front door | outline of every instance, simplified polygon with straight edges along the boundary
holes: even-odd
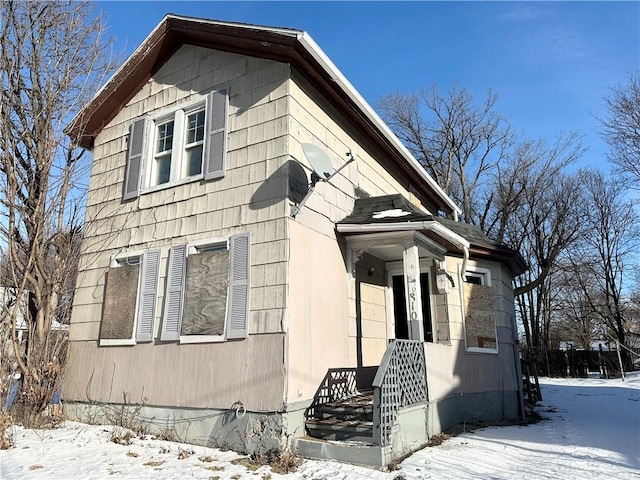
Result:
[[[404,275],[392,275],[392,290],[393,294],[395,334],[395,339],[409,339],[409,323],[407,317],[406,299],[404,281]],[[429,289],[429,275],[425,272],[421,272],[420,278],[422,305],[423,328],[425,338],[423,340],[429,342],[433,342],[433,326],[431,311]]]

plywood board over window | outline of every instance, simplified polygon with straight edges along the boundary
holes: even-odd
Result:
[[[120,340],[131,339],[134,325],[140,268],[140,264],[125,264],[117,268],[110,269],[106,275],[105,295],[103,317],[99,335],[100,339]]]
[[[187,269],[185,291],[185,303],[182,322],[181,335],[224,335],[228,287],[229,283],[229,250],[224,250],[200,253],[196,255],[190,255],[187,259]]]
[[[224,239],[203,240],[170,248],[169,260],[161,341],[177,341],[183,343],[215,342],[247,338],[250,298],[250,272],[251,258],[250,254],[251,234],[247,232]]]
[[[110,267],[106,275],[103,314],[99,335],[100,345],[104,346],[113,345],[132,345],[138,342],[148,342],[152,341],[153,336],[160,256],[160,252],[156,250],[149,250],[133,254],[122,255],[112,258]]]
[[[470,283],[463,283],[465,303],[465,322],[466,344],[468,349],[497,349],[496,330],[493,295],[492,287],[488,286]]]

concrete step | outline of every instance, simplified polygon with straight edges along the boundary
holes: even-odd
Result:
[[[376,467],[386,467],[391,461],[391,447],[383,447],[372,445],[367,442],[334,442],[308,437],[294,438],[292,446],[294,450],[297,454],[307,458],[326,459],[360,465]]]

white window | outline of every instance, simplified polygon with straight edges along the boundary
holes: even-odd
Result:
[[[173,136],[175,122],[171,120],[156,125],[155,134],[155,146],[153,160],[151,164],[151,172],[149,184],[152,186],[159,185],[169,182],[171,178],[171,169],[173,148],[172,147],[174,135]]]
[[[210,180],[224,176],[226,165],[226,151],[228,96],[228,89],[212,91],[204,98],[174,110],[152,117],[147,115],[132,121],[128,141],[128,146],[123,198],[127,200],[133,198],[146,191],[152,191],[199,179]]]
[[[176,183],[184,179],[201,176],[202,170],[205,129],[205,104],[203,102],[188,109],[179,109],[168,116],[164,116],[154,121],[154,138],[151,146],[153,151],[151,156],[152,160],[148,166],[146,187],[155,187],[169,183]]]
[[[192,112],[187,113],[185,125],[185,147],[182,176],[189,177],[201,174],[202,170],[202,166],[205,126],[205,108],[200,108]]]
[[[118,255],[111,259],[110,267],[106,275],[103,314],[99,333],[100,345],[132,345],[138,342],[147,342],[152,340],[155,315],[160,256],[160,252],[155,250],[136,252],[130,252]]]
[[[243,338],[247,336],[250,284],[250,234],[233,235],[228,239],[202,241],[173,247],[170,251],[161,340],[166,341],[178,340],[182,343],[212,342]]]

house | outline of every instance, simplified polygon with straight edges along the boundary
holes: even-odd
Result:
[[[67,416],[81,420],[109,420],[128,411],[151,431],[169,432],[181,440],[253,453],[291,448],[300,453],[381,465],[423,443],[429,436],[462,422],[516,419],[523,413],[511,279],[527,267],[518,253],[490,242],[477,228],[456,221],[459,209],[429,176],[306,32],[167,15],[75,118],[68,135],[93,153],[83,244],[71,324],[67,371],[63,394]],[[366,439],[360,448],[311,437]],[[357,420],[338,417],[349,407],[364,415]]]

